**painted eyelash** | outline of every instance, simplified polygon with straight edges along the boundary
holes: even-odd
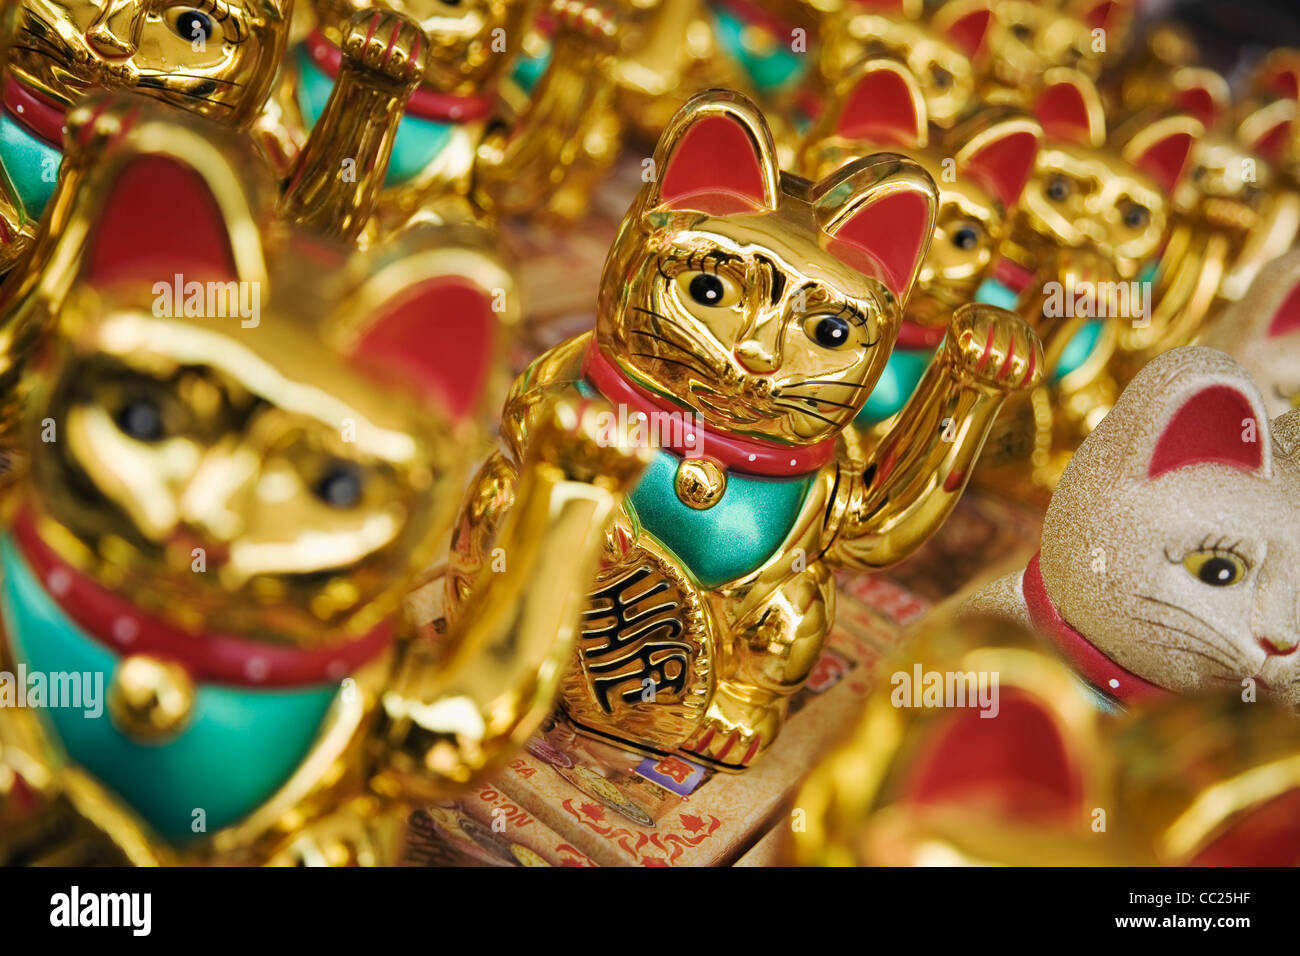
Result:
[[[1189,552],[1209,552],[1215,554],[1231,555],[1239,560],[1249,569],[1252,563],[1240,549],[1244,540],[1240,539],[1226,545],[1227,538],[1222,536],[1211,543],[1211,534],[1206,534],[1203,539]],[[1178,556],[1171,556],[1167,547],[1162,551],[1167,560],[1172,564],[1181,564],[1187,552]]]

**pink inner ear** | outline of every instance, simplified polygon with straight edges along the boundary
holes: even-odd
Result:
[[[985,807],[1009,818],[1042,822],[1071,820],[1078,816],[1084,794],[1082,771],[1051,713],[1038,701],[1017,688],[1002,690],[998,718],[988,720],[975,708],[957,709],[921,747],[915,763],[907,770],[902,783],[902,793],[908,802],[927,805],[955,804]]]
[[[90,235],[84,255],[82,277],[91,284],[104,285],[127,279],[170,282],[179,273],[188,281],[228,281],[238,277],[224,219],[213,195],[202,178],[189,167],[161,156],[143,156],[128,165],[112,186]]]
[[[1136,162],[1137,167],[1156,180],[1166,193],[1173,191],[1186,168],[1194,140],[1190,133],[1178,132],[1165,137],[1154,144],[1142,153]]]
[[[1300,284],[1297,284],[1289,293],[1274,315],[1268,328],[1268,337],[1280,337],[1300,330]]]
[[[1252,144],[1252,148],[1261,155],[1271,160],[1277,160],[1284,155],[1291,133],[1292,121],[1288,119],[1280,122],[1271,127]]]
[[[924,134],[911,91],[901,75],[891,70],[873,70],[861,77],[850,92],[836,121],[835,132],[844,138],[882,144],[892,144],[908,147],[917,147]]]
[[[1252,436],[1256,441],[1243,441],[1246,420],[1256,420],[1256,413],[1248,398],[1235,388],[1223,384],[1204,388],[1191,397],[1173,416],[1158,439],[1148,467],[1148,478],[1155,478],[1167,472],[1195,464],[1218,463],[1248,471],[1258,470],[1262,465],[1262,452],[1258,434],[1259,422]]]
[[[868,203],[846,220],[834,234],[828,250],[842,261],[864,273],[881,279],[892,292],[901,299],[908,290],[931,228],[928,205],[922,194],[910,191],[896,193]]]
[[[945,32],[968,56],[975,57],[980,51],[984,43],[992,17],[992,11],[988,9],[976,10],[953,22]]]
[[[1215,124],[1218,114],[1218,105],[1212,93],[1204,87],[1191,87],[1180,92],[1176,98],[1176,105],[1199,120],[1208,128]]]
[[[1290,69],[1276,69],[1267,76],[1264,82],[1265,87],[1287,99],[1300,100],[1300,74]]]
[[[1071,83],[1057,83],[1043,90],[1035,106],[1035,112],[1049,138],[1082,144],[1091,143],[1091,128],[1086,101],[1078,88]]]
[[[396,375],[428,399],[449,409],[455,418],[464,418],[473,411],[486,384],[496,337],[496,319],[484,289],[452,275],[427,280],[409,287],[383,307],[356,344],[352,358],[357,366],[388,382]]]
[[[1112,15],[1120,5],[1112,0],[1104,0],[1090,8],[1084,16],[1084,21],[1090,29],[1103,29],[1108,27]]]
[[[714,215],[749,212],[766,204],[766,192],[760,155],[748,132],[740,122],[726,115],[707,116],[691,125],[672,152],[661,178],[660,201],[673,207],[695,209]]]
[[[991,143],[974,154],[965,164],[967,171],[1009,209],[1015,206],[1033,170],[1039,144],[1038,136],[1026,131],[1009,134]]]

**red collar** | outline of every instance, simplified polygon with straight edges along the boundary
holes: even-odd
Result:
[[[773,477],[791,477],[816,471],[834,459],[839,439],[834,436],[816,444],[803,446],[781,444],[742,437],[715,429],[701,422],[705,435],[690,443],[695,447],[669,446],[672,451],[687,459],[708,457],[737,472]],[[650,393],[627,379],[619,368],[602,353],[593,338],[583,360],[583,376],[611,403],[624,405],[638,412],[686,415],[692,414],[667,399]]]
[[[1017,295],[1019,295],[1032,284],[1035,276],[1034,272],[1020,265],[1009,258],[1003,257],[996,262],[993,271],[993,277]]]
[[[62,151],[67,107],[49,97],[23,85],[11,75],[5,77],[3,96],[5,110],[13,120],[47,144]]]
[[[466,122],[484,118],[492,112],[496,102],[494,97],[485,95],[463,96],[441,92],[420,85],[411,95],[404,109],[405,114],[419,118],[444,122]],[[308,54],[314,63],[333,79],[339,72],[342,57],[341,50],[331,42],[317,29],[308,36],[305,42]]]
[[[946,335],[946,325],[930,326],[905,319],[901,323],[895,347],[911,350],[930,350],[936,348]]]
[[[146,616],[128,601],[102,587],[61,559],[40,537],[30,514],[24,510],[17,517],[12,528],[18,549],[50,597],[91,637],[123,654],[147,653],[177,661],[198,680],[238,686],[273,687],[308,685],[340,681],[362,665],[380,656],[392,643],[393,629],[388,621],[366,635],[347,644],[309,650],[273,645],[228,635],[190,633],[157,618]]]
[[[1039,556],[1036,552],[1024,572],[1022,590],[1032,623],[1038,631],[1050,640],[1062,655],[1084,679],[1108,696],[1124,703],[1132,703],[1170,695],[1169,691],[1147,681],[1115,663],[1062,618],[1047,592],[1041,574]]]

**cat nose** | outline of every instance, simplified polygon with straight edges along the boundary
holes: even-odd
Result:
[[[751,340],[747,340],[738,344],[734,350],[735,357],[746,371],[759,374],[771,372],[778,367],[778,362],[775,356],[766,349],[761,343]]]
[[[1283,638],[1273,638],[1261,637],[1257,640],[1259,644],[1268,655],[1287,656],[1295,652],[1300,645],[1295,641],[1289,641]]]
[[[131,56],[135,49],[134,45],[128,40],[124,40],[107,27],[105,23],[99,22],[86,32],[85,37],[88,44],[100,55],[109,59],[122,59]]]
[[[127,0],[108,0],[85,33],[85,38],[89,46],[102,56],[109,59],[125,59],[136,52],[140,28],[145,5]]]

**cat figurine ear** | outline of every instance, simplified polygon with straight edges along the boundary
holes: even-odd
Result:
[[[417,224],[387,241],[376,253],[382,257],[363,283],[340,308],[330,326],[342,351],[357,365],[382,376],[400,376],[427,399],[449,410],[455,419],[464,419],[478,411],[487,393],[503,327],[517,324],[521,314],[510,269],[492,249],[491,236],[471,226],[459,229]]]
[[[1012,108],[994,107],[973,119],[974,131],[968,132],[959,127],[953,134],[954,141],[963,143],[954,158],[958,173],[971,176],[1008,209],[1015,206],[1033,172],[1038,151],[1043,135],[1042,125],[1035,119]]]
[[[896,154],[880,153],[849,164],[816,184],[813,190],[813,206],[821,229],[830,239],[828,250],[865,274],[877,276],[903,304],[914,282],[933,235],[939,195],[931,177],[916,163]]]
[[[1100,148],[1106,141],[1105,113],[1101,97],[1093,81],[1079,71],[1063,67],[1054,67],[1045,73],[1043,86],[1032,110],[1041,122],[1047,138]]]
[[[713,216],[763,210],[775,211],[779,204],[780,174],[771,132],[759,109],[749,100],[738,94],[721,91],[709,91],[698,95],[676,115],[661,137],[653,160],[657,174],[645,193],[644,209],[662,208],[699,211]]]
[[[1293,99],[1277,99],[1247,113],[1237,126],[1237,139],[1248,146],[1251,150],[1271,161],[1284,161],[1297,123],[1300,119],[1300,102]]]
[[[1269,422],[1260,392],[1243,367],[1220,351],[1193,345],[1160,353],[1141,370],[1066,466],[1045,515],[1040,550],[1023,573],[992,584],[973,598],[971,608],[1011,614],[1032,623],[1103,697],[1123,703],[1159,696],[1166,692],[1199,693],[1250,678],[1292,700],[1297,696],[1297,658],[1290,653],[1300,642],[1293,574],[1300,525],[1293,503],[1300,488],[1295,429],[1300,412]]]
[[[851,78],[839,84],[829,98],[824,112],[809,140],[815,143],[832,136],[848,141],[911,149],[924,148],[928,143],[928,116],[923,93],[911,70],[901,61],[888,58],[876,58],[868,61],[854,71]]]
[[[1171,112],[1152,118],[1143,114],[1131,119],[1114,136],[1124,159],[1153,179],[1166,196],[1172,195],[1188,166],[1194,144],[1205,132],[1204,124],[1191,115],[1179,112]]]
[[[1178,69],[1173,76],[1174,92],[1173,102],[1177,107],[1195,117],[1208,129],[1214,127],[1228,113],[1232,103],[1231,93],[1226,80],[1215,71],[1200,67],[1187,66]]]
[[[1300,249],[1294,249],[1261,268],[1242,298],[1228,306],[1211,324],[1204,337],[1204,344],[1227,352],[1244,365],[1259,386],[1270,414],[1278,416],[1300,405]]]
[[[936,11],[933,18],[933,27],[946,36],[972,59],[976,58],[986,51],[987,38],[993,21],[993,12],[989,0],[949,0]]]

